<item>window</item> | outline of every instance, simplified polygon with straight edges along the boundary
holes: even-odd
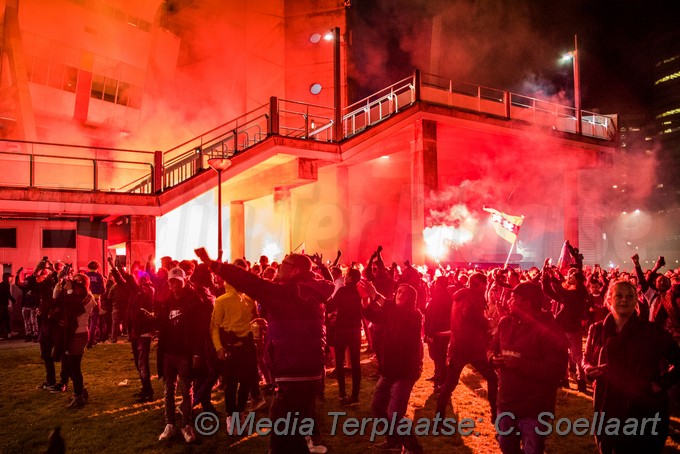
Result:
[[[63,90],[75,93],[77,84],[78,73],[78,69],[71,66],[66,66],[66,70],[64,76],[64,83]]]
[[[17,233],[16,235],[17,229],[15,228],[0,228],[0,248],[16,248],[16,239]]]
[[[104,88],[103,100],[109,102],[114,103],[116,98],[116,94],[118,82],[116,79],[106,78]]]
[[[63,248],[76,249],[76,229],[62,230],[43,229],[42,234],[42,248]]]
[[[129,96],[130,84],[124,82],[120,82],[118,88],[118,92],[117,96],[116,103],[124,106],[128,105]]]
[[[98,74],[93,74],[92,78],[91,93],[91,97],[98,99],[103,99],[104,88],[105,76]]]

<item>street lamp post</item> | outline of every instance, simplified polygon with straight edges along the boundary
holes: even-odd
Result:
[[[221,185],[222,180],[221,176],[223,171],[227,169],[231,165],[231,161],[227,158],[212,158],[208,160],[209,166],[218,172],[218,183],[217,187],[218,195],[218,255],[217,260],[221,262],[223,254],[222,231],[222,208]]]
[[[333,42],[332,66],[333,78],[333,116],[332,141],[339,142],[342,138],[342,114],[341,69],[341,39],[339,27],[335,27],[323,35],[324,40]],[[322,85],[317,82],[310,85],[310,92],[316,96],[321,91]],[[310,37],[310,42],[314,44],[319,43],[322,37],[320,33],[313,33]]]
[[[577,36],[575,33],[574,38],[574,50],[564,55],[562,60],[572,60],[573,68],[574,90],[574,99],[575,117],[576,123],[575,128],[575,132],[580,135],[582,132],[582,123],[581,100],[580,73],[578,51],[578,43]]]
[[[332,29],[333,35],[333,58],[334,108],[334,121],[333,138],[335,142],[339,142],[342,138],[342,120],[341,97],[341,85],[340,40],[340,31],[339,27],[335,27]]]
[[[573,68],[574,74],[574,95],[575,99],[576,121],[576,133],[580,135],[582,132],[582,121],[581,104],[580,81],[579,59],[578,54],[578,45],[577,36],[575,33],[574,38]]]

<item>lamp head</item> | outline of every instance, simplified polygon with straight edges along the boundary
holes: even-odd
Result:
[[[208,165],[213,169],[219,172],[221,172],[225,170],[230,167],[231,163],[230,159],[226,158],[212,158],[208,160]]]

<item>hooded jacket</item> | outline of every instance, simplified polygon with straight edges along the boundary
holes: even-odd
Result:
[[[512,313],[501,319],[489,352],[489,356],[502,353],[516,355],[513,366],[499,368],[498,372],[499,388],[497,406],[499,412],[510,411],[517,417],[536,417],[542,412],[549,411],[554,413],[557,389],[567,365],[568,351],[568,343],[567,338],[550,313],[546,312],[523,316]]]
[[[268,323],[268,335],[265,351],[265,359],[276,382],[318,380],[323,376],[324,368],[325,328],[325,303],[332,294],[334,289],[333,282],[316,279],[312,272],[301,274],[287,282],[270,282],[234,265],[215,263],[210,266],[214,272],[238,291],[246,294],[258,302]]]

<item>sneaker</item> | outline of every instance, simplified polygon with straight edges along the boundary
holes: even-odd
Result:
[[[180,431],[186,442],[189,443],[196,441],[196,436],[193,429],[190,425],[186,425],[185,427],[180,429]]]
[[[52,390],[55,385],[56,384],[50,384],[46,382],[43,382],[43,383],[37,386],[36,389],[48,390]]]
[[[175,433],[175,428],[173,424],[167,424],[163,432],[159,437],[158,440],[161,441],[166,441],[173,437]]]
[[[258,410],[265,406],[268,402],[262,397],[260,397],[259,400],[249,402],[249,403],[246,407],[246,412],[253,412]]]
[[[71,409],[75,409],[84,407],[85,403],[85,402],[82,396],[75,396],[72,401],[68,404],[66,408]]]
[[[58,383],[50,387],[50,392],[55,394],[65,392],[67,389],[67,385],[63,383]]]
[[[305,436],[306,441],[309,452],[313,454],[323,454],[327,453],[328,449],[324,445],[320,444],[319,445],[315,445],[310,436]]]

